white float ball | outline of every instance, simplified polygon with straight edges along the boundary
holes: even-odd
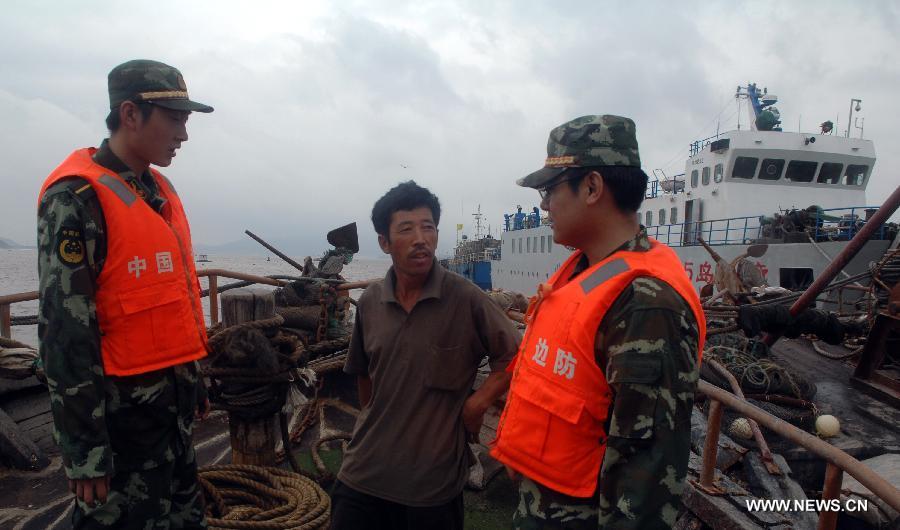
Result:
[[[815,426],[817,434],[823,438],[827,438],[835,436],[840,432],[840,424],[838,419],[832,415],[821,415],[816,419]]]
[[[729,431],[732,435],[739,438],[748,440],[752,438],[753,434],[751,426],[749,422],[746,418],[741,417],[734,420],[730,426]]]

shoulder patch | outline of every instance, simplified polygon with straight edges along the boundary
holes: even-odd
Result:
[[[72,266],[79,265],[84,262],[85,252],[82,234],[80,229],[63,227],[59,230],[57,238],[58,243],[57,247],[59,257],[62,262]]]

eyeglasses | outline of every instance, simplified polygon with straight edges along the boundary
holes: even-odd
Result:
[[[542,201],[546,201],[551,195],[554,188],[563,183],[569,181],[576,180],[581,178],[581,176],[572,176],[565,178],[561,179],[547,186],[542,188],[538,188],[538,192],[540,196]]]

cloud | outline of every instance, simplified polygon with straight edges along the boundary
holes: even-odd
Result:
[[[471,236],[472,214],[479,205],[496,235],[504,212],[537,204],[537,194],[513,185],[515,179],[541,166],[549,129],[580,114],[615,112],[635,118],[645,168],[681,173],[689,142],[733,126],[736,112],[732,97],[736,86],[753,80],[779,94],[785,126],[810,130],[821,121],[836,118],[843,129],[849,97],[863,98],[866,137],[875,138],[879,158],[868,201],[879,204],[893,188],[900,157],[886,148],[900,140],[893,124],[899,106],[893,93],[900,79],[894,52],[900,43],[890,21],[897,21],[897,6],[887,1],[861,5],[758,2],[744,5],[595,2],[367,2],[315,3],[252,2],[178,3],[162,0],[153,4],[32,2],[8,7],[0,24],[0,178],[5,185],[0,203],[5,218],[0,235],[24,242],[33,240],[35,195],[43,177],[73,148],[100,143],[107,107],[106,74],[113,65],[134,57],[157,58],[181,68],[193,97],[217,108],[213,114],[192,116],[188,125],[190,138],[166,173],[175,182],[187,207],[196,241],[211,245],[242,239],[245,228],[289,246],[297,253],[319,254],[326,230],[357,220],[363,254],[379,254],[368,217],[374,201],[400,180],[414,179],[437,194],[443,205],[441,249],[451,248],[459,222]],[[158,12],[177,9],[180,16],[158,20]]]

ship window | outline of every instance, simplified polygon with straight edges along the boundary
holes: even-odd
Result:
[[[752,157],[737,157],[735,161],[732,173],[732,178],[737,178],[752,179],[755,175],[758,163],[758,158]]]
[[[652,211],[648,210],[645,215],[646,222],[646,226],[652,226]]]
[[[522,253],[522,237],[518,238],[518,253]]]
[[[543,253],[545,252],[545,240],[544,236],[541,236],[540,239],[540,252]]]
[[[553,242],[552,235],[548,235],[547,237],[547,241],[548,253],[553,251],[552,250]]]
[[[722,182],[723,178],[723,174],[724,168],[723,164],[720,163],[715,165],[713,178],[714,182],[718,183]]]
[[[516,241],[512,240],[507,241],[510,243],[511,251],[512,254],[515,254],[516,247],[515,246],[515,242]]]
[[[658,221],[660,225],[665,225],[666,223],[665,216],[666,212],[665,209],[661,209],[660,208],[659,213]]]
[[[702,183],[704,186],[709,185],[710,181],[710,168],[708,167],[703,167],[702,170]]]
[[[812,182],[817,166],[817,162],[793,160],[789,162],[785,174],[785,178],[793,182]]]
[[[531,237],[527,237],[526,240],[526,251],[527,253],[531,253],[531,247],[532,249],[531,243],[532,239]]]
[[[691,187],[695,189],[698,185],[698,171],[694,169],[691,173]]]
[[[783,159],[764,159],[762,163],[759,175],[759,178],[765,180],[779,180],[781,177],[785,162]]]
[[[669,220],[670,224],[676,224],[677,222],[677,207],[672,207],[670,210],[670,218]]]
[[[825,162],[821,166],[817,180],[818,183],[839,184],[841,173],[844,164],[838,163]]]
[[[844,184],[854,186],[862,185],[868,170],[868,165],[857,165],[849,164],[847,167],[844,177]]]

